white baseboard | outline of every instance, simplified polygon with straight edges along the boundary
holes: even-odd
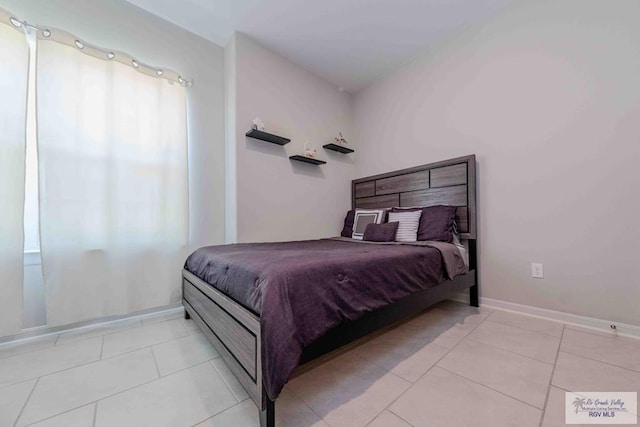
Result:
[[[86,330],[100,326],[109,325],[116,325],[119,323],[128,322],[136,318],[142,320],[158,317],[170,316],[184,312],[184,308],[181,303],[155,308],[120,316],[114,316],[103,318],[56,327],[42,326],[28,329],[11,336],[0,337],[0,345],[11,342],[12,343],[25,340],[30,340],[72,331]]]
[[[480,297],[480,305],[484,307],[517,313],[565,324],[585,328],[610,334],[640,339],[640,326],[631,325],[613,321],[589,317],[531,306],[514,303],[495,299]],[[457,294],[452,299],[456,301],[468,303],[468,297],[463,294]],[[611,329],[611,325],[616,325],[616,330]]]

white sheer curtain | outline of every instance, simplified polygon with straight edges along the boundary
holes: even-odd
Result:
[[[28,44],[23,33],[17,31],[5,20],[6,16],[0,16],[0,72],[0,293],[0,336],[7,335],[19,332],[22,326],[23,262],[23,216],[24,206],[26,115],[27,87],[29,57]]]
[[[45,282],[48,325],[54,326],[100,317],[126,313],[178,302],[180,297],[180,274],[187,248],[188,228],[187,133],[185,88],[164,79],[151,77],[118,62],[95,58],[74,47],[53,41],[40,40],[38,45],[37,96],[40,178],[41,249]]]

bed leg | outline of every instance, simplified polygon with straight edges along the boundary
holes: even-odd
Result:
[[[470,302],[470,306],[475,307],[479,307],[478,279],[478,262],[477,243],[477,239],[471,239],[468,241],[469,249],[469,269],[474,271],[474,285],[469,288]]]
[[[184,317],[187,320],[191,319],[191,316],[186,310],[185,308]]]
[[[475,307],[479,307],[479,306],[478,285],[476,284],[469,288],[470,302],[470,306]]]
[[[259,415],[260,419],[260,427],[275,427],[275,404],[272,400],[265,396],[266,402],[266,406],[264,410],[261,410]]]

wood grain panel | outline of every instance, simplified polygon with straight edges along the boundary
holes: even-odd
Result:
[[[228,349],[247,372],[252,379],[256,379],[256,354],[257,349],[256,336],[249,331],[238,321],[232,317],[216,303],[212,301],[196,287],[189,282],[185,280],[184,285],[184,298],[199,314],[216,336]]]
[[[459,234],[460,233],[465,233],[469,232],[468,211],[468,207],[458,207],[456,210],[456,221]]]
[[[415,206],[428,206],[440,204],[454,205],[463,208],[458,210],[457,217],[461,237],[465,239],[476,239],[476,186],[475,171],[476,161],[475,154],[422,165],[414,167],[361,178],[352,181],[352,208],[386,208],[399,205],[404,207]],[[370,196],[373,189],[375,196]]]
[[[366,182],[355,184],[355,197],[357,198],[375,196],[375,181]]]
[[[244,369],[231,354],[223,343],[217,337],[209,326],[188,302],[184,299],[183,303],[187,312],[198,326],[200,330],[217,351],[233,374],[247,392],[259,408],[262,403],[262,390],[261,385],[256,384],[256,381],[249,376]]]
[[[433,188],[405,193],[400,194],[400,206],[404,207],[419,206],[447,205],[458,206],[467,206],[467,185],[459,185],[455,186],[438,188]]]
[[[467,164],[465,163],[444,167],[433,169],[431,171],[431,188],[463,184],[467,184]]]
[[[355,207],[365,209],[384,208],[388,208],[396,206],[399,206],[400,199],[399,194],[392,194],[390,195],[376,196],[372,197],[360,198],[355,200]]]
[[[381,179],[376,181],[375,190],[376,195],[382,195],[429,188],[429,170],[423,171]]]

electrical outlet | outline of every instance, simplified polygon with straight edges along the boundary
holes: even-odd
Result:
[[[537,278],[541,279],[544,277],[543,272],[543,265],[540,263],[532,263],[531,266],[531,275],[533,278]]]

